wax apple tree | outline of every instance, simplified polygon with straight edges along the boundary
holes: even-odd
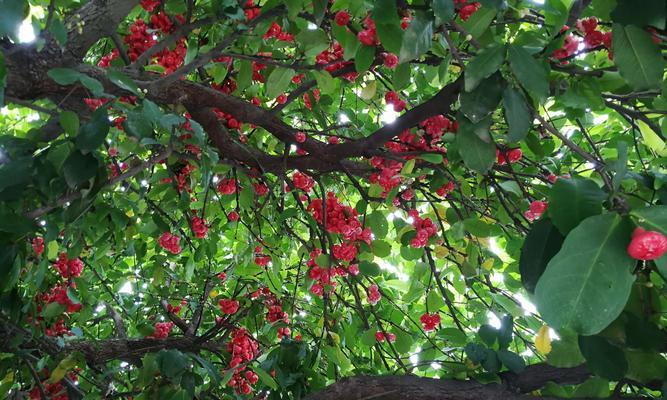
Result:
[[[0,397],[11,399],[462,399],[667,398],[667,255],[667,85],[664,80],[667,50],[665,0],[241,0],[0,0]]]

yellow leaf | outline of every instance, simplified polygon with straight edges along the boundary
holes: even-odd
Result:
[[[434,251],[438,259],[439,258],[445,258],[448,254],[449,256],[449,249],[441,245],[437,245],[436,247],[435,245]]]
[[[340,345],[340,337],[337,333],[333,332],[329,332],[329,334],[331,337],[333,341],[336,345]]]
[[[657,154],[662,157],[667,155],[667,146],[663,140],[659,137],[657,133],[652,130],[646,123],[638,119],[636,122],[640,129],[640,131],[644,140],[644,144],[647,146]]]
[[[214,298],[218,296],[219,295],[219,291],[214,289],[210,291],[209,296],[210,298]]]
[[[126,216],[130,218],[131,218],[135,215],[134,214],[133,210],[129,210],[126,212]]]
[[[493,258],[488,258],[490,259],[485,260],[481,265],[482,268],[488,271],[489,271],[493,268],[494,260]]]
[[[362,89],[360,95],[358,96],[365,100],[369,100],[373,98],[375,96],[377,89],[377,82],[374,80],[369,83]]]
[[[76,366],[77,360],[74,354],[70,354],[59,362],[58,366],[52,371],[50,377],[46,382],[52,384],[56,383],[62,380],[65,376],[68,371]]]
[[[549,326],[543,325],[539,330],[535,338],[535,347],[541,354],[545,355],[551,352],[552,349],[551,340],[549,333]]]

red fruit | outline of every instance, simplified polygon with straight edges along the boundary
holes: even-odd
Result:
[[[276,98],[276,102],[279,104],[285,104],[287,101],[287,96],[285,94],[281,94]]]
[[[295,135],[295,140],[299,143],[304,143],[306,140],[306,134],[303,132],[297,132]]]
[[[238,311],[239,305],[238,301],[230,299],[221,299],[219,302],[220,309],[223,314],[234,314]]]
[[[339,142],[339,138],[336,136],[330,136],[328,139],[328,143],[331,144],[338,144]]]
[[[371,305],[374,305],[378,303],[381,297],[381,295],[376,284],[372,284],[368,289],[367,291],[368,301]]]
[[[232,211],[228,213],[228,220],[232,222],[236,221],[239,219],[239,215],[236,211]]]
[[[336,24],[340,26],[344,26],[348,24],[350,20],[350,14],[346,11],[339,11],[335,16],[335,20]]]
[[[663,256],[667,251],[667,237],[659,232],[655,231],[647,231],[639,227],[638,226],[633,233],[632,239],[627,249],[629,255],[633,258],[639,260],[655,260]]]
[[[42,237],[37,237],[32,240],[32,246],[36,256],[39,258],[43,253],[45,249],[44,241]]]

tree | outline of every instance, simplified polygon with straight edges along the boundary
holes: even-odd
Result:
[[[0,237],[0,394],[11,399],[394,399],[665,398],[667,277],[667,102],[665,96],[666,5],[664,0],[547,0],[283,1],[107,0],[0,0]]]

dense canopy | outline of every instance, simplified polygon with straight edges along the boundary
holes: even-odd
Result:
[[[183,0],[0,0],[0,397],[14,399],[461,399],[667,398],[667,165],[666,0]]]

